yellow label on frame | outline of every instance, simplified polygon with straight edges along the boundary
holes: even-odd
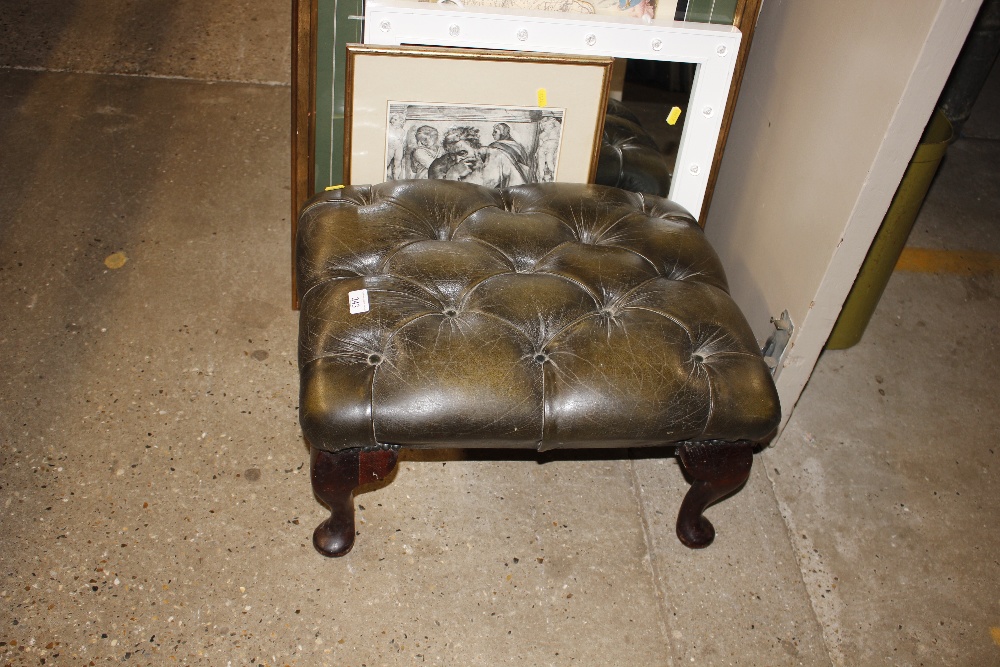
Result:
[[[537,91],[537,105],[540,107],[547,107],[547,90],[544,88],[539,88]]]

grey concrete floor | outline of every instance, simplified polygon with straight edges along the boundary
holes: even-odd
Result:
[[[689,552],[673,537],[673,519],[686,485],[674,460],[641,453],[632,458],[500,457],[456,451],[405,455],[391,484],[358,496],[361,537],[344,560],[323,560],[310,546],[311,529],[325,514],[308,487],[308,453],[297,424],[296,316],[289,306],[289,19],[287,6],[258,0],[160,3],[120,0],[98,3],[0,0],[0,548],[0,664],[409,665],[975,665],[1000,664],[1000,614],[996,381],[999,285],[995,271],[895,273],[864,340],[853,349],[825,353],[784,435],[761,456],[741,494],[709,510],[720,536],[707,551]],[[910,242],[949,252],[996,251],[998,151],[995,108],[979,112],[950,152]]]

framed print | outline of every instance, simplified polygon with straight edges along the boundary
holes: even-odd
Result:
[[[357,184],[406,179],[449,179],[497,187],[547,181],[590,182],[595,174],[610,80],[612,58],[414,46],[376,46],[353,44],[347,46],[344,160],[345,183]]]
[[[513,184],[554,181],[558,168],[565,109],[558,108],[407,103],[389,101],[388,105],[384,181],[407,179],[429,179],[469,180],[492,187],[506,187]],[[476,160],[476,152],[487,151],[485,160]],[[482,173],[472,174],[477,167]]]

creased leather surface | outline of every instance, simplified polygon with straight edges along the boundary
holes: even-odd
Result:
[[[667,197],[671,183],[671,169],[655,141],[642,127],[638,119],[624,104],[611,99],[608,103],[595,183],[618,187],[631,191]]]
[[[721,264],[691,215],[667,200],[597,185],[535,184],[498,191],[456,182],[423,180],[354,187],[319,194],[304,207],[298,226],[298,282],[301,300],[299,361],[301,374],[301,423],[312,446],[329,450],[372,445],[551,448],[640,446],[701,439],[761,439],[775,427],[780,416],[776,392],[749,326],[729,296]],[[371,310],[350,315],[348,292],[367,288]]]

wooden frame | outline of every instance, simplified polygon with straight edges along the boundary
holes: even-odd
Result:
[[[297,282],[295,268],[297,220],[299,209],[312,193],[313,173],[312,153],[315,143],[314,131],[315,97],[315,60],[316,0],[292,0],[292,33],[291,114],[292,129],[291,136],[291,200],[290,205],[291,237],[291,267],[292,307],[298,309]]]
[[[497,187],[540,181],[591,182],[596,174],[600,141],[611,76],[612,58],[432,47],[348,45],[345,106],[344,183],[375,183],[398,178],[428,178],[427,165],[395,170],[393,161],[411,165],[409,148],[415,147],[429,159],[437,156],[430,177],[459,179],[459,174],[447,175],[444,166],[449,163],[462,170],[461,180]],[[450,131],[453,138],[464,130],[470,131],[477,149],[466,161],[440,150]],[[428,130],[427,150],[416,143],[413,135],[417,126]],[[494,163],[510,167],[505,175],[489,167]],[[500,126],[505,129],[506,141],[495,141]],[[484,162],[478,155],[494,155]],[[538,143],[544,133],[550,140]],[[474,171],[465,163],[478,165]]]

